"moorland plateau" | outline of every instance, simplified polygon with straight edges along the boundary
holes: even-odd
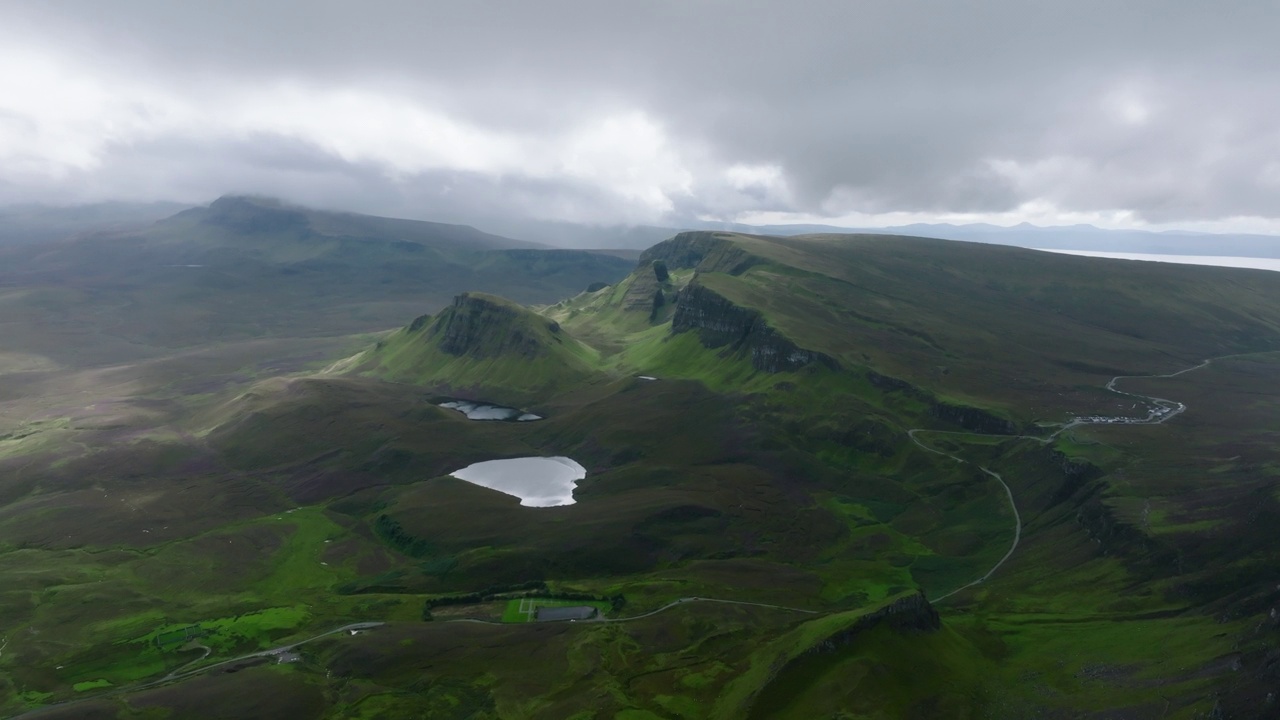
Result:
[[[684,232],[639,254],[555,250],[462,227],[310,210],[261,199],[228,197],[134,230],[0,248],[0,718],[790,718],[1269,717],[1280,711],[1280,453],[1280,273],[1085,258],[953,241],[869,235],[761,236]],[[568,456],[586,469],[569,505],[541,508],[449,476],[470,463],[523,456]],[[440,402],[482,400],[543,417],[532,422],[474,421]],[[598,616],[575,622],[531,622],[538,606],[592,606]]]

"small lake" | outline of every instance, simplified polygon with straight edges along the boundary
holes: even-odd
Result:
[[[460,412],[470,419],[480,421],[518,421],[523,422],[534,421],[544,419],[540,416],[517,409],[488,403],[459,400],[440,403],[439,406]]]
[[[452,473],[451,476],[480,486],[520,498],[521,505],[529,507],[550,507],[574,504],[573,492],[577,481],[586,477],[586,469],[571,458],[558,457],[528,457],[486,461],[473,464]]]

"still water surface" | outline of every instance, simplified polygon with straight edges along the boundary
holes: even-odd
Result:
[[[573,491],[577,481],[586,477],[586,469],[570,458],[557,456],[553,457],[528,457],[486,461],[473,464],[452,473],[452,477],[520,498],[522,505],[530,507],[548,507],[574,504]]]
[[[528,413],[518,409],[486,403],[459,400],[439,403],[440,407],[455,410],[462,413],[472,420],[483,421],[518,421],[523,422],[539,420],[543,418],[533,413]]]
[[[1040,251],[1092,257],[1200,265],[1280,271],[1280,259],[1270,258],[1225,256],[1175,255],[1072,250],[1045,249],[1040,247]]]

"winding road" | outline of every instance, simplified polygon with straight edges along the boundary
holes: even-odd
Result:
[[[819,611],[776,605],[752,602],[723,599],[699,597],[685,597],[676,600],[652,611],[638,615],[621,618],[599,618],[594,622],[608,622],[612,623],[633,621],[653,616],[678,606],[693,602],[703,602],[749,606],[808,614],[820,614]]]
[[[999,561],[981,577],[965,585],[959,587],[933,600],[933,602],[939,602],[963,590],[983,583],[1003,565],[1015,552],[1020,542],[1022,529],[1022,520],[1011,489],[1000,474],[995,472],[984,466],[979,466],[980,470],[993,478],[1001,485],[1005,492],[1015,520],[1013,541],[1009,549]],[[908,431],[908,435],[913,443],[926,451],[952,459],[959,463],[970,464],[969,462],[955,455],[932,448],[926,445],[918,439],[917,434],[930,431],[922,429],[913,429]]]
[[[187,663],[161,678],[148,682],[116,688],[93,697],[97,699],[143,690],[184,679],[207,672],[213,669],[260,657],[279,656],[300,646],[334,634],[364,630],[382,626],[385,622],[360,622],[350,624],[298,641],[267,650],[244,655],[186,671],[182,670],[192,663]],[[76,698],[43,706],[16,716],[11,717],[16,720],[38,712],[43,712],[55,707],[77,703],[88,698]],[[191,662],[197,662],[208,657],[209,650],[206,646],[205,656]]]
[[[1064,432],[1073,428],[1088,425],[1151,425],[1162,424],[1185,411],[1188,407],[1183,403],[1168,399],[1122,391],[1116,388],[1116,382],[1125,379],[1150,378],[1156,379],[1176,377],[1208,366],[1215,360],[1239,356],[1243,354],[1233,354],[1205,360],[1198,364],[1172,373],[1140,376],[1126,375],[1115,376],[1104,386],[1108,391],[1136,399],[1145,404],[1148,409],[1147,415],[1141,418],[1118,416],[1091,416],[1075,417],[1048,436],[1012,435],[1006,437],[1013,439],[1029,439],[1047,445]],[[1007,552],[983,576],[934,599],[933,603],[940,602],[964,590],[981,584],[989,579],[1015,552],[1020,542],[1023,527],[1021,518],[1012,490],[1000,474],[984,466],[978,466],[981,471],[995,479],[1002,487],[1006,495],[1015,520],[1013,541]],[[963,435],[987,435],[961,431],[934,430],[917,428],[908,430],[907,434],[913,443],[924,450],[966,464],[971,463],[958,456],[928,446],[917,437],[920,433]]]
[[[1172,400],[1122,391],[1115,387],[1117,382],[1124,379],[1147,378],[1171,378],[1206,367],[1215,360],[1238,355],[1228,355],[1206,360],[1194,366],[1166,374],[1131,376],[1120,375],[1112,377],[1105,386],[1108,391],[1136,399],[1148,405],[1148,414],[1142,418],[1115,416],[1099,416],[1075,417],[1048,436],[1015,435],[1003,436],[1012,439],[1028,439],[1047,445],[1064,432],[1073,428],[1088,425],[1146,425],[1161,424],[1184,412],[1187,408],[1186,404]],[[1019,546],[1023,528],[1022,519],[1012,489],[1000,474],[985,466],[978,466],[981,471],[998,482],[1005,494],[1014,518],[1014,535],[1010,548],[983,576],[931,600],[936,604],[964,590],[984,583],[1010,559]],[[589,622],[628,622],[653,616],[689,602],[709,602],[755,606],[811,614],[820,614],[816,611],[790,607],[714,598],[688,597],[679,599],[644,614],[623,618],[598,618]],[[929,446],[919,439],[919,433],[929,433],[959,435],[983,435],[978,433],[917,428],[906,431],[913,443],[927,452],[949,458],[959,463],[970,464],[968,460]],[[468,620],[472,622],[488,622],[480,620]]]
[[[328,636],[344,632],[356,632],[382,626],[385,622],[360,622],[345,625],[323,633],[295,642],[270,649],[240,656],[190,670],[185,672],[180,668],[161,678],[145,685],[129,688],[133,690],[137,690],[163,683],[179,680],[220,667],[260,657],[279,656],[291,651],[300,646]],[[181,667],[186,668],[190,663]]]
[[[1009,439],[1030,439],[1046,445],[1067,430],[1086,425],[1108,425],[1112,424],[1145,425],[1161,424],[1186,411],[1187,405],[1176,401],[1117,390],[1116,383],[1125,379],[1148,378],[1171,378],[1206,367],[1215,360],[1255,353],[1223,355],[1206,360],[1197,365],[1168,374],[1135,376],[1115,376],[1105,386],[1109,391],[1139,400],[1148,406],[1147,417],[1093,416],[1074,418],[1048,436],[1011,435]],[[142,690],[188,678],[214,669],[257,658],[283,655],[305,644],[342,632],[356,632],[383,626],[384,622],[359,622],[345,625],[296,642],[187,670],[190,665],[206,659],[211,651],[204,646],[205,655],[174,670],[160,679],[141,684],[118,688],[98,696],[103,697]],[[979,465],[980,470],[998,482],[1004,491],[1014,518],[1014,538],[1007,552],[982,576],[932,600],[938,603],[964,590],[984,583],[1007,562],[1017,549],[1021,539],[1023,524],[1012,489],[1000,474],[987,467]],[[649,612],[624,618],[599,618],[583,622],[596,623],[620,623],[646,619],[691,602],[704,602],[757,607],[815,615],[823,614],[819,611],[745,601],[700,597],[683,597]],[[906,431],[910,440],[923,450],[965,464],[973,463],[956,455],[929,446],[918,438],[921,433],[964,435],[983,435],[978,433],[917,428]],[[447,622],[469,622],[487,624],[504,624],[476,619],[459,619]],[[7,638],[0,638],[0,657],[8,644]],[[76,699],[43,707],[39,710],[80,701]]]

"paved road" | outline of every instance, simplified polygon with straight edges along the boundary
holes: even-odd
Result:
[[[1148,405],[1148,415],[1144,418],[1131,418],[1116,416],[1095,416],[1074,418],[1049,436],[1009,435],[1009,439],[1029,439],[1047,445],[1062,433],[1072,428],[1087,425],[1146,425],[1161,424],[1184,412],[1188,407],[1183,403],[1172,400],[1122,391],[1116,388],[1116,382],[1125,379],[1148,378],[1171,378],[1206,367],[1215,360],[1243,355],[1235,354],[1208,359],[1194,366],[1168,374],[1133,376],[1114,376],[1105,386],[1108,391],[1138,399]],[[1014,538],[1010,548],[998,562],[981,577],[933,600],[939,602],[957,593],[985,582],[1013,555],[1019,545],[1022,529],[1022,522],[1012,490],[1001,475],[984,466],[978,466],[982,471],[996,480],[1004,490],[1015,519]],[[965,464],[970,462],[953,454],[938,450],[925,444],[916,436],[920,433],[967,435],[984,435],[970,432],[920,429],[910,429],[908,434],[912,442],[928,452],[946,457]]]
[[[1171,378],[1209,366],[1215,360],[1245,355],[1266,353],[1247,353],[1226,355],[1208,359],[1196,365],[1172,373],[1135,376],[1115,376],[1105,385],[1106,389],[1117,394],[1138,399],[1148,406],[1148,415],[1143,418],[1131,418],[1118,416],[1106,417],[1095,416],[1074,418],[1052,434],[1040,440],[1043,444],[1047,444],[1064,432],[1073,428],[1086,425],[1143,425],[1162,424],[1185,411],[1188,407],[1183,403],[1168,399],[1126,392],[1116,388],[1116,383],[1121,380],[1147,378],[1152,379]]]
[[[130,690],[137,690],[154,685],[182,679],[206,672],[212,669],[260,657],[279,656],[300,646],[328,636],[345,632],[350,632],[370,629],[384,625],[384,622],[360,622],[346,625],[311,637],[306,639],[271,649],[248,654],[184,672],[179,669],[162,678],[147,685],[130,688]]]
[[[933,600],[933,602],[939,602],[961,591],[985,582],[993,574],[1011,557],[1016,550],[1020,542],[1022,527],[1021,517],[1011,489],[1000,474],[995,472],[984,466],[978,468],[996,480],[1004,490],[1015,519],[1013,542],[1008,550],[996,564],[981,577]],[[969,462],[955,455],[932,448],[920,441],[917,435],[922,432],[931,432],[923,429],[912,429],[907,432],[913,443],[928,452],[950,458],[960,463],[969,464]]]
[[[819,614],[819,611],[769,604],[724,599],[700,597],[684,597],[652,611],[638,615],[621,618],[599,618],[594,622],[628,622],[650,617],[684,604],[695,602],[705,602],[759,607],[808,614]]]
[[[1074,427],[1097,424],[1162,424],[1188,409],[1185,404],[1171,400],[1121,391],[1114,387],[1119,380],[1135,378],[1171,378],[1206,367],[1215,360],[1262,353],[1242,353],[1208,359],[1197,365],[1170,374],[1139,376],[1115,376],[1106,385],[1106,390],[1142,400],[1158,408],[1167,408],[1162,414],[1151,410],[1147,418],[1139,419],[1125,418],[1123,423],[1116,417],[1075,418],[1047,437],[1021,435],[1008,437],[1012,439],[1028,439],[1047,444],[1063,432]],[[121,688],[96,697],[101,697],[146,689],[154,686],[184,679],[220,667],[260,657],[278,656],[309,642],[335,634],[374,628],[385,624],[381,622],[362,622],[349,624],[297,642],[223,661],[187,671],[175,670],[161,679],[144,684]],[[1004,490],[1015,519],[1013,543],[1002,558],[981,577],[933,600],[939,602],[959,592],[987,581],[1015,552],[1021,540],[1022,522],[1013,492],[1001,475],[984,466],[978,466],[980,470],[997,481]],[[623,618],[599,618],[590,622],[629,622],[654,616],[690,602],[707,602],[758,607],[809,614],[822,614],[818,611],[761,603],[715,598],[687,597],[678,599],[650,612]],[[981,433],[922,429],[907,430],[910,440],[925,451],[946,457],[960,463],[971,464],[967,460],[926,445],[916,436],[921,433],[976,435]],[[504,624],[474,619],[460,619],[448,622],[472,622],[486,624]],[[8,642],[0,637],[0,655]],[[45,706],[42,710],[77,700]]]
[[[350,624],[286,645],[237,657],[184,672],[180,668],[157,680],[144,683],[117,688],[102,694],[94,695],[92,699],[99,699],[125,693],[136,692],[160,685],[182,680],[221,667],[255,658],[280,655],[300,646],[331,635],[346,632],[370,629],[384,625],[384,622],[360,622]],[[16,716],[12,716],[12,720],[16,720],[60,706],[81,702],[83,699],[74,699],[47,705]]]

